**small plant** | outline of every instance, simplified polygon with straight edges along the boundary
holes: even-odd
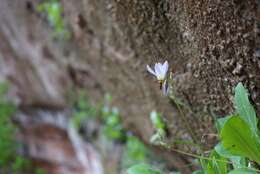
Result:
[[[258,120],[254,108],[250,103],[248,97],[248,93],[247,91],[240,82],[235,89],[235,104],[236,112],[226,117],[216,120],[216,125],[219,135],[220,139],[220,143],[215,146],[208,158],[207,156],[192,154],[174,149],[170,147],[173,151],[194,157],[198,158],[202,167],[202,170],[193,172],[193,174],[255,174],[260,173],[258,169],[253,167],[255,162],[258,165],[260,165],[260,147],[259,130],[257,126]],[[128,170],[128,174],[138,174],[142,173],[153,174],[157,172],[157,171],[146,165],[137,165],[132,167]]]
[[[112,97],[110,94],[106,94],[104,98],[103,107],[102,105],[101,113],[101,117],[103,121],[103,128],[102,130],[105,136],[109,139],[110,139],[123,142],[126,140],[126,132],[123,127],[122,124],[121,119],[118,108],[116,107],[111,107]]]
[[[119,113],[119,110],[115,107],[111,107],[110,104],[111,100],[112,102],[112,98],[109,94],[105,95],[104,100],[101,105],[94,106],[90,104],[89,100],[86,93],[83,91],[79,91],[79,95],[74,107],[74,112],[72,120],[77,128],[78,128],[91,119],[101,123],[101,130],[102,134],[106,136],[109,139],[117,141],[125,141],[126,137],[126,133],[122,125],[121,120]]]
[[[154,135],[151,137],[150,142],[154,144],[160,143],[160,141],[161,141],[165,138],[166,134],[166,125],[161,116],[161,114],[156,112],[157,111],[152,111],[150,114],[150,119],[156,131]]]
[[[96,119],[96,118],[98,114],[98,108],[97,108],[91,104],[87,95],[86,92],[82,91],[79,91],[78,97],[77,100],[74,105],[74,109],[72,121],[73,121],[75,126],[78,128],[83,125],[82,124],[83,122],[89,119]]]
[[[117,108],[116,107],[112,107],[112,109],[107,111],[108,112],[103,113],[104,122],[104,126],[103,131],[107,138],[120,141],[125,141],[126,137],[126,133],[122,125],[120,115],[119,117],[119,112]]]
[[[46,14],[47,19],[50,24],[54,29],[55,33],[55,37],[67,39],[69,39],[70,35],[70,33],[65,26],[62,15],[63,11],[63,9],[59,1],[60,0],[46,0],[46,1],[42,3],[37,6],[37,10],[38,12]]]
[[[155,169],[158,171],[166,168],[165,163],[165,161],[156,154],[153,153],[147,145],[142,142],[139,138],[133,135],[127,135],[126,144],[124,150],[122,161],[123,170],[124,169],[131,168],[131,166],[140,165],[137,169],[134,169],[133,167],[133,171],[141,169],[142,166],[152,166],[154,167],[149,167],[150,169],[148,170]]]
[[[140,140],[135,136],[130,133],[126,132],[122,125],[119,109],[111,105],[113,99],[111,95],[106,94],[103,101],[96,105],[91,105],[87,95],[85,91],[80,91],[76,96],[76,100],[73,106],[74,110],[72,121],[77,129],[91,121],[91,123],[96,122],[99,128],[96,136],[101,139],[105,137],[108,140],[118,144],[123,147],[122,166],[123,169],[129,168],[130,166],[141,163],[146,164],[151,164],[155,162],[156,166],[164,167],[162,160],[150,152],[148,147]],[[157,132],[162,136],[165,134],[166,125],[162,119],[160,114],[155,111],[151,113],[151,119]],[[153,161],[149,159],[156,159]]]
[[[124,148],[123,158],[122,160],[123,168],[125,168],[125,169],[136,164],[145,163],[150,163],[148,162],[149,152],[150,152],[146,145],[140,140],[136,137],[132,135],[128,135],[127,137],[126,144]]]
[[[185,127],[189,133],[194,143],[197,143],[199,147],[199,145],[194,134],[194,132],[190,126],[187,118],[183,111],[183,109],[190,109],[175,96],[175,91],[173,87],[174,85],[173,83],[172,72],[169,72],[168,74],[169,64],[168,66],[168,61],[166,61],[162,64],[163,63],[155,63],[154,67],[154,71],[148,64],[146,67],[147,71],[151,74],[155,76],[160,85],[160,88],[165,96],[167,96],[170,100],[176,107],[177,108],[182,120]],[[156,138],[155,136],[153,139]]]
[[[215,148],[218,154],[229,159],[234,162],[234,159],[239,159],[237,164],[235,164],[234,169],[236,170],[237,167],[241,168],[245,168],[252,171],[251,173],[256,171],[251,168],[248,169],[247,162],[246,161],[254,161],[260,165],[260,140],[258,134],[259,131],[257,127],[257,120],[255,111],[253,107],[250,103],[248,97],[248,93],[247,91],[240,82],[235,89],[235,102],[236,112],[230,116],[217,120],[217,125],[220,135],[221,142]]]

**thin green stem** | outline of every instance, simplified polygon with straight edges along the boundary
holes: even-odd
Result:
[[[196,137],[191,128],[189,125],[188,121],[185,116],[184,112],[183,112],[179,103],[177,102],[176,101],[175,97],[172,95],[169,96],[172,102],[174,102],[174,103],[176,106],[178,110],[178,111],[180,114],[186,128],[191,136],[192,140],[197,144],[198,143]]]
[[[186,140],[175,140],[174,139],[173,144],[182,144],[191,145],[196,147],[201,150],[201,146],[197,144],[192,141]]]
[[[171,90],[170,91],[169,97],[172,102],[176,105],[177,109],[181,116],[182,122],[183,120],[184,125],[189,133],[194,143],[199,144],[195,135],[191,127],[190,126],[188,121],[180,105],[180,104],[185,105],[183,104],[179,101],[178,102],[173,92],[174,91],[173,86],[174,86],[172,78],[172,74],[170,72],[170,75],[168,79],[171,82],[169,82]],[[190,110],[189,106],[188,109]]]

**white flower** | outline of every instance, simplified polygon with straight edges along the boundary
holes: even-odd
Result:
[[[157,80],[161,82],[165,80],[166,78],[167,73],[168,69],[168,61],[165,61],[163,64],[159,63],[155,63],[154,70],[148,65],[146,67],[148,71],[149,72],[154,75],[157,79]]]

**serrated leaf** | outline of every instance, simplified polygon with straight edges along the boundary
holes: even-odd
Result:
[[[133,166],[127,170],[127,174],[163,174],[159,171],[154,169],[148,165],[144,164],[138,164]]]
[[[240,83],[236,86],[235,91],[235,104],[237,111],[242,119],[248,124],[255,134],[257,133],[257,125],[256,114],[254,108],[250,103],[248,97],[248,95],[247,90],[243,87],[242,83]]]
[[[226,122],[222,130],[220,135],[222,142],[223,147],[231,153],[235,155],[240,155],[248,158],[257,162],[258,163],[260,163],[260,148],[255,135],[250,128],[246,122],[241,118],[237,116],[233,116]]]

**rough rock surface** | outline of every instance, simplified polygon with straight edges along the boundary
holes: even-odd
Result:
[[[259,71],[260,65],[260,43],[259,38],[260,12],[259,1],[255,0],[242,1],[236,0],[178,0],[174,1],[166,0],[94,0],[63,1],[65,11],[64,16],[72,32],[72,39],[64,43],[52,39],[52,31],[45,19],[34,10],[38,2],[27,0],[1,0],[0,5],[0,77],[10,80],[13,85],[13,93],[20,105],[32,109],[39,107],[48,110],[52,108],[66,109],[70,101],[69,94],[75,87],[84,87],[96,102],[106,92],[110,92],[114,98],[114,104],[119,107],[123,118],[124,126],[134,132],[147,142],[154,131],[149,120],[149,113],[154,109],[163,113],[169,128],[169,140],[190,137],[190,133],[183,123],[178,112],[161,93],[156,83],[145,69],[146,64],[150,64],[167,59],[174,74],[175,86],[177,96],[189,106],[192,112],[186,113],[190,125],[199,141],[207,134],[214,132],[210,110],[219,115],[227,114],[233,111],[232,102],[233,88],[241,80],[248,88],[253,102],[258,110],[260,103],[259,95],[260,81]],[[173,153],[172,158],[177,160],[175,167],[180,166],[179,161],[184,164],[188,161],[182,156]],[[179,167],[180,171],[186,169]]]

